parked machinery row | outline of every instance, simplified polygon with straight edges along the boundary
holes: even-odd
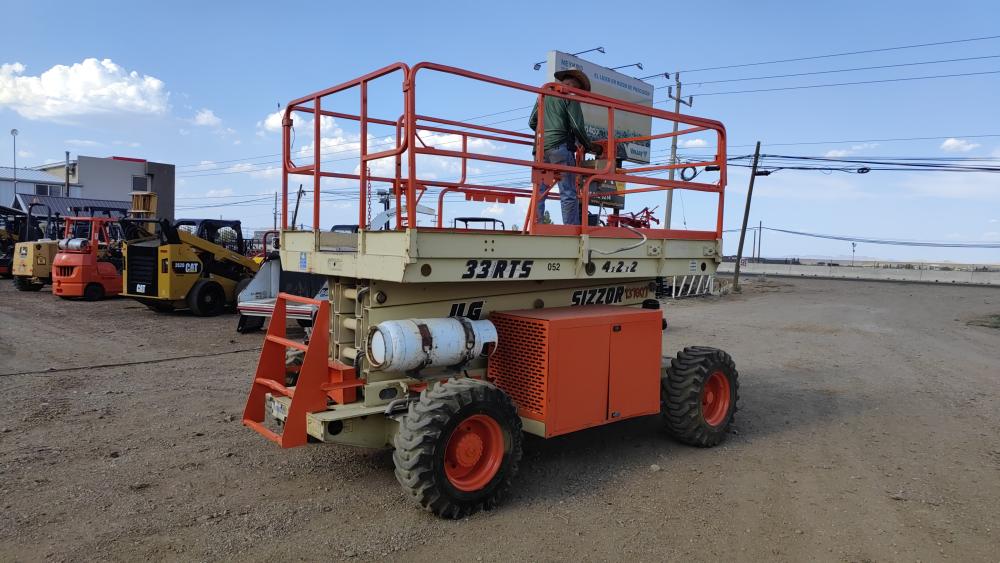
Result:
[[[15,288],[21,291],[38,291],[51,284],[53,294],[66,299],[79,298],[92,301],[121,294],[135,299],[157,312],[189,309],[197,316],[212,316],[235,308],[237,294],[250,283],[261,262],[246,256],[248,249],[239,221],[207,219],[181,219],[173,222],[154,218],[148,213],[150,193],[134,193],[132,209],[114,208],[88,209],[90,215],[61,217],[43,204],[32,203],[23,216],[4,217],[1,241],[0,274],[12,278]],[[45,216],[36,218],[35,208],[44,208]]]

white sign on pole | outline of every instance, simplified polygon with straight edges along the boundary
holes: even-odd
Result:
[[[547,70],[549,81],[555,81],[554,74],[558,71],[573,69],[579,69],[588,76],[591,82],[591,92],[646,106],[652,106],[654,86],[640,80],[595,64],[569,54],[556,51],[549,51],[547,59]],[[622,112],[615,112],[615,138],[650,136],[652,127],[652,117]],[[607,109],[582,103],[582,109],[588,136],[592,140],[603,140],[608,138]],[[650,141],[639,141],[625,143],[627,160],[647,165],[650,161]]]

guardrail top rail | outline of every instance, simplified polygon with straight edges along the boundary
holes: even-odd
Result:
[[[290,175],[312,176],[312,230],[320,231],[321,178],[333,178],[358,182],[358,224],[363,231],[371,228],[371,182],[390,186],[390,198],[395,200],[395,230],[415,229],[420,200],[430,189],[438,191],[437,226],[418,229],[463,230],[445,227],[442,220],[445,194],[457,193],[472,201],[512,203],[519,198],[530,201],[521,233],[529,235],[591,235],[603,237],[634,238],[637,230],[648,238],[713,240],[721,238],[726,177],[726,128],[718,121],[671,112],[553,83],[533,86],[444,65],[422,62],[411,67],[403,63],[395,63],[349,81],[291,101],[285,109],[282,121],[282,229],[288,229],[288,187]],[[539,197],[555,199],[558,194],[538,190],[541,185],[555,186],[561,174],[578,174],[583,220],[586,224],[591,197],[603,197],[592,192],[595,182],[612,182],[628,187],[612,192],[615,196],[678,189],[718,194],[715,229],[702,231],[661,228],[541,224],[533,214]],[[604,159],[604,167],[584,166],[579,158],[576,166],[546,163],[543,156],[544,106],[545,97],[569,99],[607,111],[608,138],[602,141],[606,155],[617,155],[617,146],[627,142],[645,142],[704,132],[715,133],[715,157],[694,162],[667,162],[620,168],[613,159]],[[432,72],[535,96],[539,116],[535,134],[418,113],[417,104],[417,78]],[[359,130],[356,166],[350,173],[323,168],[323,117],[356,122]],[[400,115],[375,117],[369,114],[369,88],[373,82],[399,76],[401,111]],[[470,161],[500,164],[530,173],[530,187],[478,182],[468,175]],[[616,139],[615,112],[649,117],[654,121],[684,124],[678,131]],[[297,112],[312,117],[313,152],[308,162],[296,163],[292,151],[294,117]],[[457,160],[461,164],[458,181],[445,181],[419,170],[418,154]],[[712,183],[655,176],[659,173],[688,168],[718,171],[718,179]],[[369,126],[389,127],[396,133],[385,150],[370,152]],[[531,159],[507,156],[470,148],[473,144],[535,149]],[[356,89],[358,102],[349,108],[333,108],[326,98]],[[425,142],[424,136],[446,136],[461,148],[445,149],[442,143]],[[390,158],[392,172],[371,174],[372,164]]]

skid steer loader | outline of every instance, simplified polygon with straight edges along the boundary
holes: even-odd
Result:
[[[130,218],[121,221],[125,236],[124,248],[123,295],[135,299],[154,311],[165,312],[181,309],[190,309],[196,316],[214,316],[234,307],[236,297],[260,267],[258,263],[240,252],[202,238],[164,219]],[[220,221],[202,220],[194,230],[206,233],[213,226],[217,232],[224,227],[236,231],[236,240],[242,242],[242,233],[239,221]],[[188,223],[183,219],[177,223],[182,227]]]

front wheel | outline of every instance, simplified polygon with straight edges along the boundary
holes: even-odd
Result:
[[[85,288],[83,294],[84,301],[98,301],[104,299],[105,295],[105,291],[102,285],[95,283],[90,283]]]
[[[670,434],[681,442],[700,447],[712,447],[722,442],[738,409],[739,390],[738,373],[731,357],[722,350],[706,347],[688,347],[677,354],[661,379],[661,412]]]
[[[216,316],[224,312],[226,307],[225,297],[225,293],[221,285],[214,281],[205,279],[201,279],[194,284],[189,292],[187,299],[189,308],[197,316]]]
[[[40,290],[44,287],[44,284],[35,282],[32,281],[32,278],[24,276],[14,276],[13,283],[16,290],[28,292],[36,292]]]
[[[153,302],[145,302],[144,305],[150,310],[159,313],[168,313],[173,312],[175,308],[173,304],[169,302],[151,301]]]
[[[424,508],[440,517],[459,519],[484,509],[489,510],[498,506],[509,489],[522,455],[522,427],[515,405],[505,393],[490,383],[468,378],[450,380],[424,391],[402,419],[394,441],[395,451],[393,456],[396,477],[406,492]]]

